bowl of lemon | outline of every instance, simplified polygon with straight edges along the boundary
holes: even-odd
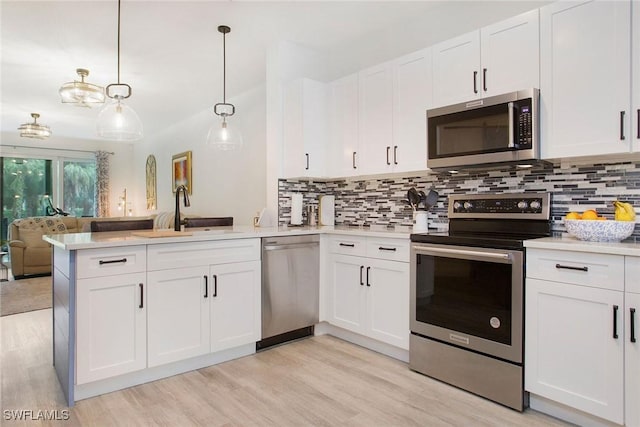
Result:
[[[635,212],[631,204],[617,201],[614,202],[615,212],[615,219],[611,220],[598,214],[596,210],[591,209],[587,210],[582,213],[574,212],[569,212],[564,219],[564,224],[568,234],[580,240],[586,241],[603,242],[618,242],[627,238],[633,233],[635,226]]]

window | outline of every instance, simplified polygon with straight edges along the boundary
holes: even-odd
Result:
[[[96,165],[95,161],[63,161],[63,210],[73,216],[95,216],[96,200],[95,196],[96,188]]]

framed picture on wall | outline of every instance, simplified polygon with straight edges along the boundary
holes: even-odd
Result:
[[[192,151],[187,151],[172,156],[172,191],[175,193],[178,186],[183,185],[187,188],[189,194],[192,194]]]

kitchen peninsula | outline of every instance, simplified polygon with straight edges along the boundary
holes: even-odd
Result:
[[[327,239],[346,238],[353,240],[375,239],[379,242],[396,242],[400,250],[393,256],[400,257],[408,291],[408,266],[409,228],[400,230],[324,227],[268,228],[236,227],[201,229],[179,233],[165,231],[83,233],[48,235],[43,238],[53,245],[53,344],[55,369],[69,406],[79,400],[196,369],[255,353],[255,343],[261,339],[261,264],[260,239],[264,237],[315,234]],[[408,319],[408,301],[405,313],[397,313],[403,319]]]

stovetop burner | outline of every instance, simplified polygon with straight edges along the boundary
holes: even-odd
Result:
[[[550,209],[550,199],[548,193],[523,193],[519,194],[481,195],[449,195],[449,233],[420,233],[412,234],[410,239],[414,242],[505,249],[514,249],[523,250],[523,240],[551,236]]]

